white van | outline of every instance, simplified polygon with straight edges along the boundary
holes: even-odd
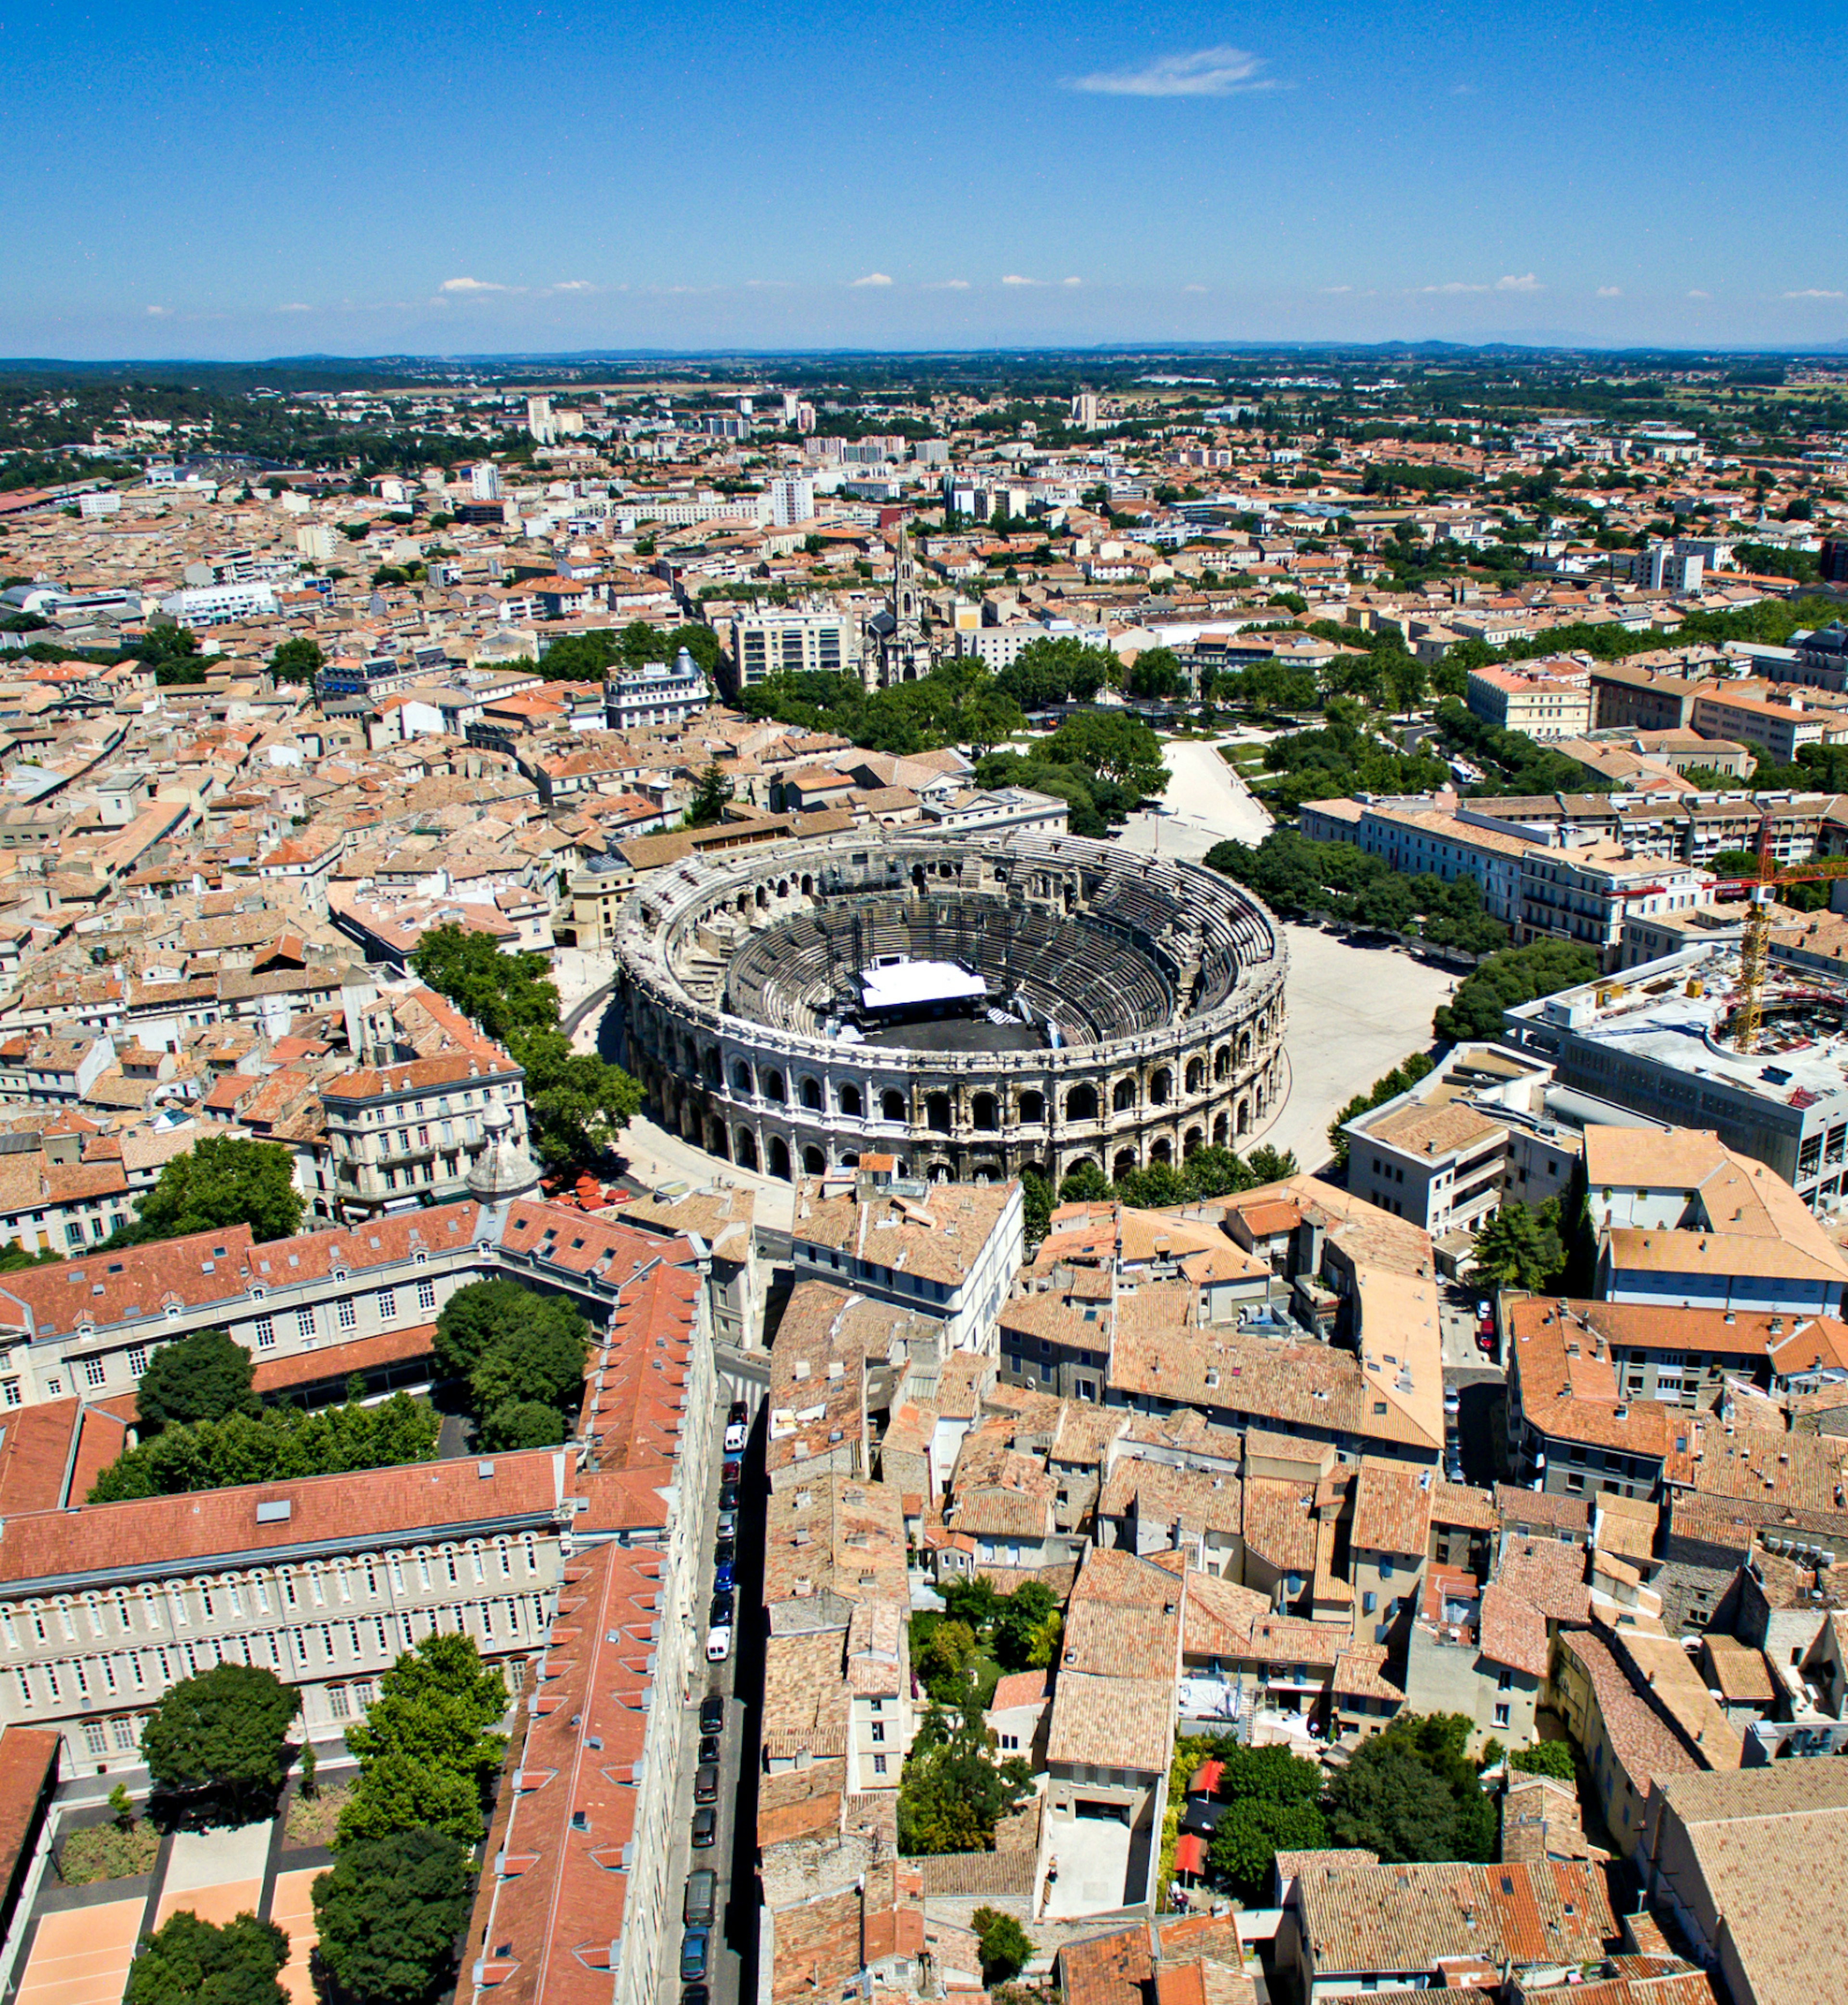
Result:
[[[720,1624],[710,1628],[707,1638],[705,1655],[709,1663],[719,1663],[726,1660],[730,1654],[732,1645],[732,1627],[729,1624]]]

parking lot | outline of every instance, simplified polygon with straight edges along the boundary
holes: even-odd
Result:
[[[718,1719],[689,1719],[680,1775],[669,1877],[670,1910],[663,1923],[657,2005],[700,2005],[694,1987],[704,1987],[708,2005],[738,2005],[756,1996],[757,1908],[755,1841],[763,1655],[761,1564],[764,1490],[760,1385],[725,1377],[721,1371],[718,1441],[733,1401],[744,1402],[750,1432],[742,1456],[736,1512],[739,1536],[733,1538],[733,1648],[724,1662],[708,1665],[702,1691],[697,1684],[689,1710],[697,1716],[703,1701],[718,1701]],[[703,1978],[682,1977],[683,1901],[689,1874],[704,1869],[715,1874],[714,1914]],[[694,1604],[696,1624],[704,1638],[715,1585],[714,1552],[719,1523],[720,1469],[704,1473],[701,1512],[706,1529]],[[695,1816],[701,1817],[703,1843],[694,1844]]]

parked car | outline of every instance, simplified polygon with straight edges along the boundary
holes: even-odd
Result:
[[[698,1726],[701,1734],[716,1734],[722,1730],[724,1715],[724,1700],[721,1694],[709,1694],[701,1703],[698,1716]]]
[[[715,1541],[713,1551],[713,1557],[715,1564],[729,1564],[734,1561],[736,1554],[735,1541],[729,1538],[720,1538]]]
[[[717,1886],[716,1873],[710,1869],[701,1867],[689,1873],[683,1893],[683,1922],[690,1926],[711,1927],[715,1919]]]
[[[718,1771],[715,1766],[708,1764],[697,1768],[694,1783],[694,1797],[696,1804],[712,1804],[716,1803],[718,1793]]]
[[[1486,1299],[1479,1299],[1475,1304],[1475,1312],[1479,1326],[1492,1324],[1494,1311],[1492,1304]]]
[[[705,1928],[687,1929],[683,1936],[680,1958],[680,1974],[683,1984],[704,1979],[707,1973],[710,1944],[710,1932]]]
[[[715,1735],[707,1735],[701,1737],[698,1743],[697,1759],[700,1765],[718,1764],[721,1756],[720,1739]]]
[[[1446,1416],[1454,1416],[1460,1413],[1460,1389],[1453,1385],[1445,1388],[1442,1406]]]
[[[736,1526],[736,1515],[734,1501],[734,1505],[722,1507],[718,1513],[716,1528],[717,1536],[721,1542],[729,1542],[735,1538]]]
[[[711,2005],[709,1987],[703,1984],[684,1986],[681,1993],[680,2005]]]
[[[715,1663],[725,1661],[730,1656],[732,1643],[732,1631],[729,1624],[711,1627],[709,1630],[706,1644],[706,1656],[708,1662]]]
[[[731,1403],[728,1410],[728,1420],[733,1421],[747,1420],[749,1413],[748,1406],[745,1401],[740,1399]]]
[[[748,1424],[743,1417],[736,1417],[728,1420],[724,1431],[723,1447],[728,1453],[742,1452],[747,1445]]]
[[[719,1506],[722,1512],[735,1512],[739,1501],[739,1492],[738,1484],[735,1479],[727,1479],[722,1482],[719,1494]]]
[[[709,1617],[710,1624],[730,1624],[735,1613],[735,1597],[729,1591],[715,1593],[711,1600]]]
[[[714,1582],[716,1589],[731,1589],[735,1585],[734,1569],[729,1561],[721,1562],[715,1567]]]
[[[708,1849],[715,1844],[717,1823],[715,1808],[704,1807],[696,1810],[693,1818],[691,1830],[691,1844],[694,1849]]]
[[[727,1455],[722,1466],[722,1482],[735,1484],[741,1479],[741,1461],[736,1455]]]

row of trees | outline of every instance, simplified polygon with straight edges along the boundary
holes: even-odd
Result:
[[[558,992],[537,954],[502,954],[488,935],[451,925],[426,933],[412,957],[420,979],[455,1003],[506,1049],[525,1073],[525,1093],[533,1144],[547,1169],[560,1171],[596,1161],[641,1107],[641,1088],[628,1074],[592,1053],[576,1052],[561,1027]]]
[[[1338,920],[1386,932],[1416,932],[1437,945],[1479,955],[1508,944],[1509,929],[1482,911],[1481,887],[1467,875],[1447,883],[1434,873],[1406,874],[1349,843],[1317,841],[1288,827],[1275,829],[1256,848],[1234,840],[1214,844],[1203,859],[1209,866],[1247,887],[1285,916],[1299,918],[1312,911],[1326,911]]]
[[[156,1350],[136,1389],[139,1441],[100,1473],[87,1499],[99,1503],[374,1468],[430,1459],[435,1454],[439,1423],[430,1407],[401,1393],[376,1406],[360,1404],[361,1385],[356,1379],[343,1405],[308,1412],[297,1407],[265,1407],[254,1391],[251,1354],[220,1329],[197,1331]]]
[[[1590,946],[1549,939],[1494,953],[1463,978],[1449,1002],[1438,1006],[1433,1021],[1434,1036],[1443,1042],[1497,1039],[1502,1032],[1503,1010],[1593,980],[1600,971],[1597,955]]]
[[[1117,1202],[1138,1209],[1159,1209],[1233,1195],[1296,1175],[1299,1168],[1294,1154],[1260,1145],[1242,1158],[1221,1146],[1208,1145],[1195,1150],[1178,1167],[1158,1162],[1126,1174],[1113,1182],[1094,1164],[1080,1165],[1061,1181],[1056,1196],[1058,1204]],[[1044,1238],[1053,1207],[1053,1195],[1045,1179],[1028,1170],[1021,1177],[1028,1240]]]
[[[154,1186],[139,1202],[135,1222],[118,1229],[107,1243],[107,1251],[248,1223],[256,1241],[266,1241],[291,1235],[300,1229],[304,1202],[293,1185],[293,1158],[287,1146],[233,1136],[206,1136],[163,1165]]]
[[[580,1399],[589,1331],[582,1317],[565,1298],[531,1293],[511,1280],[496,1279],[469,1284],[451,1296],[437,1319],[434,1349],[444,1375],[466,1384],[471,1410],[477,1421],[477,1445],[494,1450],[554,1445],[569,1434]]]
[[[505,1687],[465,1635],[430,1635],[386,1672],[367,1716],[346,1734],[360,1771],[338,1821],[336,1863],[312,1887],[319,1959],[343,1994],[374,2005],[420,2005],[449,1974],[470,1901],[469,1859],[483,1831],[487,1791],[504,1754]],[[300,1696],[266,1670],[226,1663],[171,1688],[148,1717],[141,1743],[163,1821],[232,1823],[271,1814],[296,1750],[290,1740]],[[277,1979],[289,1954],[285,1932],[245,1913],[217,1928],[182,1910],[144,1944],[130,1970],[126,2005],[286,2005]],[[303,1786],[311,1786],[311,1749],[303,1746]]]

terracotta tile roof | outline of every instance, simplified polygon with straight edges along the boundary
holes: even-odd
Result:
[[[0,1523],[19,1514],[57,1510],[64,1502],[66,1473],[73,1462],[74,1437],[79,1427],[79,1401],[71,1397],[7,1411],[0,1426]],[[119,1452],[122,1437],[119,1427],[114,1431],[114,1451]],[[87,1486],[75,1492],[80,1499]]]
[[[620,1936],[648,1725],[655,1630],[660,1619],[660,1555],[604,1543],[589,1547],[568,1565],[543,1669],[529,1707],[515,1786],[517,1790],[479,1951],[497,1999],[562,2005],[607,2005],[612,1981],[611,1952]]]
[[[0,1734],[0,1884],[12,1884],[19,1865],[19,1855],[34,1824],[41,1799],[57,1780],[62,1736],[57,1730],[11,1725]]]
[[[437,1538],[449,1529],[508,1519],[546,1520],[556,1515],[565,1478],[563,1452],[541,1448],[484,1459],[420,1464],[20,1515],[0,1526],[0,1591],[19,1595],[53,1581],[104,1577],[125,1568],[142,1570],[153,1554],[176,1572],[275,1548],[315,1544],[351,1547],[381,1539],[416,1535]],[[258,1522],[259,1506],[286,1504],[288,1515]]]

